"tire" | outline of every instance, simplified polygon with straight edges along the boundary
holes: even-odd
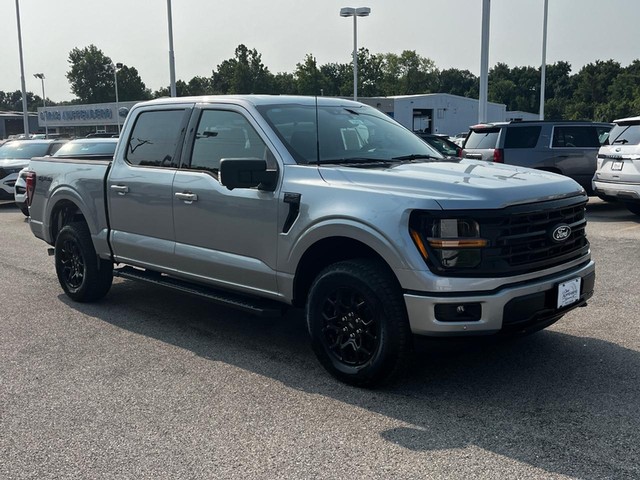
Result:
[[[57,276],[60,284],[68,297],[77,302],[91,302],[96,301],[104,297],[110,289],[113,279],[113,262],[99,259],[94,248],[89,230],[86,224],[82,222],[74,222],[63,227],[58,234],[55,244],[55,263]]]
[[[625,207],[632,213],[636,215],[640,215],[640,203],[635,203],[627,202],[626,204],[625,202]]]
[[[27,217],[29,217],[29,211],[27,206],[26,203],[20,203],[22,204],[17,204],[17,205],[22,213]]]
[[[389,382],[404,370],[409,360],[412,348],[412,339],[402,292],[397,281],[387,267],[380,262],[366,259],[341,262],[331,265],[321,272],[312,284],[307,302],[307,324],[313,349],[320,362],[333,376],[346,383],[357,386],[370,387]]]

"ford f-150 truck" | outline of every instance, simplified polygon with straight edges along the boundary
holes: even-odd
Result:
[[[312,346],[322,365],[336,377],[351,384],[371,386],[389,379],[402,370],[409,357],[414,335],[437,336],[476,335],[539,330],[553,323],[570,310],[584,305],[594,291],[595,271],[585,230],[585,191],[571,179],[551,173],[466,159],[445,158],[408,130],[374,108],[343,99],[275,96],[215,96],[191,98],[160,99],[135,105],[127,117],[113,160],[33,159],[26,180],[32,233],[51,245],[60,286],[72,300],[83,302],[96,301],[107,294],[114,275],[173,288],[262,315],[280,315],[284,306],[304,307]]]

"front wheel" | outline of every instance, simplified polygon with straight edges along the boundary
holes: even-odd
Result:
[[[322,365],[333,375],[343,382],[359,386],[372,386],[387,382],[402,371],[406,365],[411,351],[411,334],[401,289],[392,273],[381,262],[365,259],[340,262],[329,266],[318,275],[311,288],[307,304],[307,322],[313,349]]]
[[[57,277],[64,291],[72,300],[80,302],[90,302],[98,300],[106,295],[110,288],[113,280],[113,263],[109,261],[98,258],[93,245],[88,227],[83,222],[74,222],[63,227],[58,234],[55,244],[55,262]]]

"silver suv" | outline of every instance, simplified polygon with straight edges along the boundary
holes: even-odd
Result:
[[[578,121],[521,121],[489,123],[472,126],[463,147],[462,157],[483,160],[527,167],[562,174],[568,176],[580,184],[589,194],[593,194],[591,182],[596,168],[596,157],[600,146],[612,128],[612,124]]]
[[[607,140],[598,152],[597,169],[593,178],[593,189],[597,195],[606,200],[621,200],[632,213],[640,216],[640,116],[615,120],[615,124]]]

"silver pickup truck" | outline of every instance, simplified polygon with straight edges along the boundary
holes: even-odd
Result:
[[[177,289],[261,315],[280,315],[287,306],[304,307],[312,346],[323,366],[336,377],[351,384],[369,386],[386,381],[401,371],[410,357],[413,335],[438,336],[473,335],[534,331],[549,326],[574,307],[583,306],[594,291],[595,271],[585,231],[585,191],[570,178],[545,172],[466,159],[446,159],[405,128],[374,108],[343,99],[275,96],[214,96],[210,97],[163,99],[137,104],[126,119],[113,161],[33,159],[26,179],[32,233],[51,245],[60,284],[70,298],[82,302],[96,301],[108,293],[114,275]]]

